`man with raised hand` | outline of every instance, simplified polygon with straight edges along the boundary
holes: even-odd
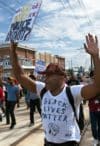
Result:
[[[78,144],[80,140],[80,131],[73,111],[66,94],[66,73],[64,69],[60,66],[59,65],[54,63],[50,63],[44,71],[39,73],[44,75],[45,79],[44,83],[37,81],[32,80],[26,76],[18,61],[16,50],[17,46],[17,44],[13,42],[11,44],[11,58],[13,70],[15,75],[17,79],[20,83],[22,85],[29,90],[38,94],[40,94],[41,90],[45,87],[46,88],[46,92],[43,96],[41,106],[42,111],[41,112],[43,128],[45,132],[45,142],[44,146],[58,146],[56,145],[63,146],[78,146]],[[94,81],[92,84],[84,85],[75,85],[70,87],[71,92],[73,96],[76,110],[77,111],[79,110],[80,104],[83,99],[89,99],[94,97],[95,98],[100,92],[100,76],[99,78],[100,72],[100,62],[99,53],[98,42],[97,37],[93,37],[93,35],[89,34],[86,37],[86,42],[84,45],[84,47],[87,53],[90,54],[93,60],[94,64],[95,76]]]

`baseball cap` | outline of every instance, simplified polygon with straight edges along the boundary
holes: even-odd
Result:
[[[64,68],[58,64],[54,63],[50,63],[46,68],[44,71],[37,72],[40,74],[45,75],[50,75],[54,74],[66,76],[66,72]]]

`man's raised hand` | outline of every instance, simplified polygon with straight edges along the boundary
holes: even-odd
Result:
[[[92,37],[94,36],[89,33],[90,34],[86,35],[86,44],[85,42],[84,47],[86,51],[86,52],[93,56],[98,55],[99,55],[98,41],[97,37],[95,36],[96,37]]]

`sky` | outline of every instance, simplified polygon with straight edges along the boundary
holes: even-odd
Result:
[[[91,33],[98,36],[99,39],[100,37],[100,30],[99,32],[100,24],[100,0],[42,0],[42,4],[39,13],[37,17],[30,36],[28,41],[26,42],[19,42],[33,47],[37,50],[36,51],[52,53],[54,55],[59,55],[66,58],[66,68],[77,67],[82,66],[86,68],[90,67],[90,56],[84,51],[83,44],[85,41],[85,36],[87,33]],[[4,43],[9,28],[11,24],[12,19],[15,14],[16,10],[21,7],[28,3],[31,3],[35,0],[11,0],[3,1],[5,0],[0,0],[0,43]]]

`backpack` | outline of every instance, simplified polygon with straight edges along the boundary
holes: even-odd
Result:
[[[69,86],[67,86],[66,89],[66,94],[68,97],[69,102],[72,107],[72,109],[74,113],[74,115],[76,119],[78,126],[80,127],[79,125],[79,121],[77,117],[76,111],[74,103],[74,99]],[[41,90],[40,95],[42,101],[43,97],[47,90],[46,91],[46,87],[45,87]]]

